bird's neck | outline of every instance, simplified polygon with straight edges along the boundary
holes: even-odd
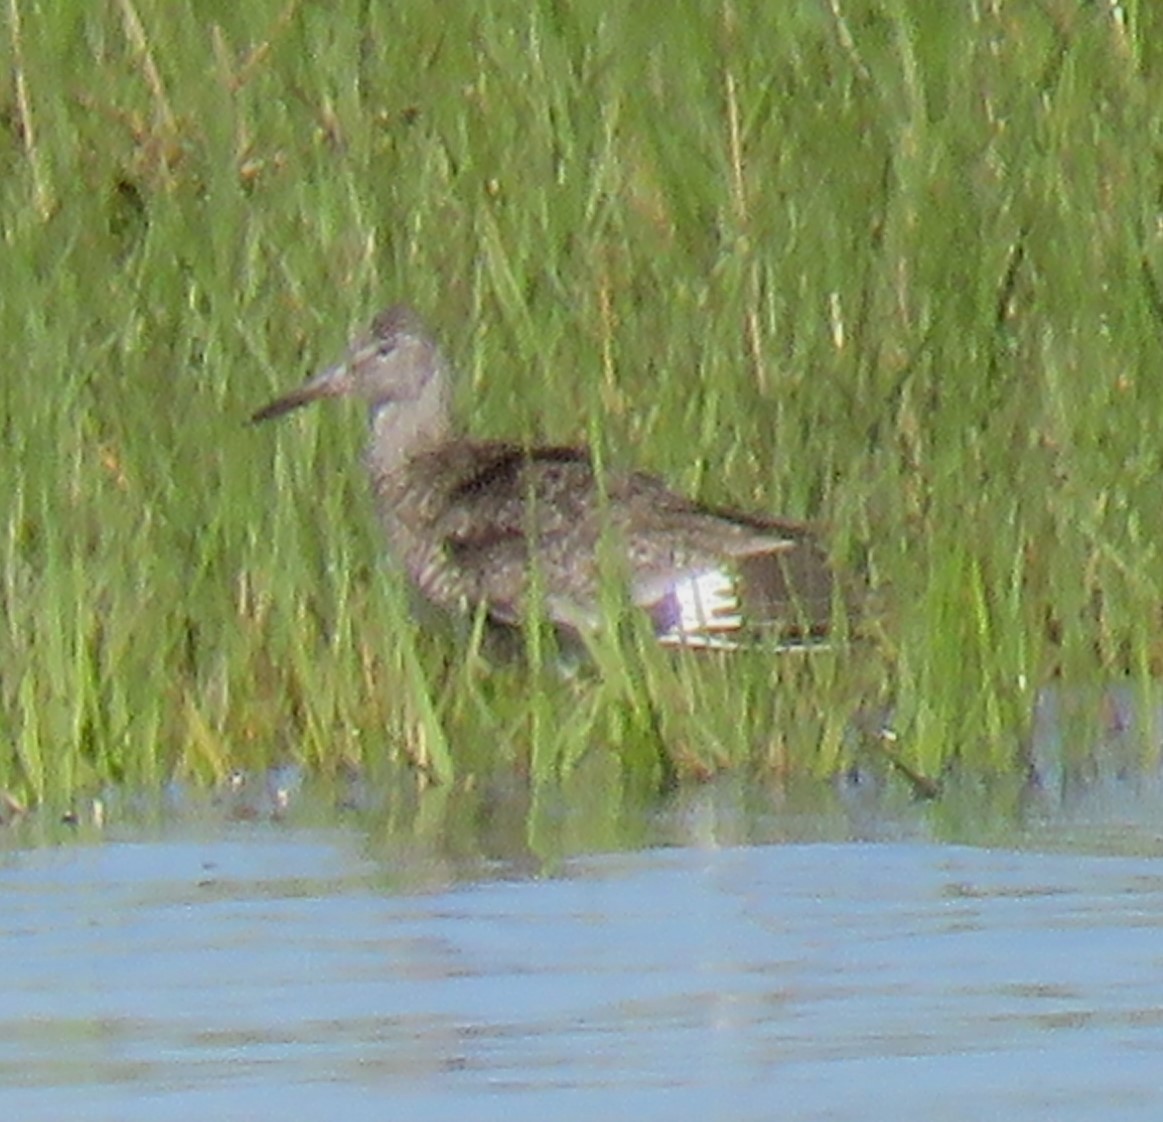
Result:
[[[447,440],[452,432],[451,391],[443,370],[430,378],[417,397],[409,400],[380,403],[371,407],[370,414],[371,437],[367,455],[369,467],[374,477],[381,478],[395,473],[417,455]]]

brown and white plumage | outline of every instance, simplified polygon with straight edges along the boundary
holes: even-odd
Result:
[[[603,580],[621,579],[631,602],[649,613],[660,641],[679,646],[730,648],[766,636],[778,642],[801,642],[824,634],[832,616],[833,577],[821,544],[805,524],[709,507],[671,491],[657,478],[642,473],[608,474],[599,482],[587,450],[567,447],[524,447],[506,442],[473,440],[456,435],[452,423],[452,370],[413,310],[398,305],[381,313],[339,362],[253,415],[260,422],[326,396],[355,396],[368,403],[372,427],[367,463],[390,550],[425,599],[453,612],[483,609],[497,624],[519,624],[529,609],[533,587],[548,620],[567,632],[582,633],[600,623]]]

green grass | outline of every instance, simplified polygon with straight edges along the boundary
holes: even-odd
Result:
[[[58,801],[109,782],[150,787],[174,776],[207,781],[290,757],[320,772],[414,768],[424,782],[472,784],[497,769],[553,784],[592,774],[619,798],[731,767],[774,777],[829,774],[877,748],[853,740],[850,714],[891,704],[899,762],[931,778],[954,764],[986,774],[1020,774],[1036,690],[1057,677],[1069,692],[1129,676],[1149,706],[1160,660],[1163,377],[1163,15],[1154,4],[1077,2],[939,5],[913,0],[670,5],[665,19],[634,5],[498,2],[436,10],[429,4],[55,4],[9,0],[3,45],[0,301],[0,577],[0,786],[25,801]],[[379,305],[402,297],[422,308],[464,372],[463,405],[475,433],[596,442],[606,463],[643,465],[708,500],[824,520],[838,568],[868,575],[873,607],[852,649],[810,659],[666,657],[629,634],[596,651],[599,668],[565,679],[547,665],[490,666],[470,635],[415,624],[402,589],[386,572],[358,458],[364,430],[354,407],[320,408],[274,428],[246,429],[248,413],[328,359]]]

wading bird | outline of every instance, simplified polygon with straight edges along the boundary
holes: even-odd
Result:
[[[266,421],[324,397],[360,398],[369,408],[371,436],[366,461],[390,553],[425,599],[451,612],[483,612],[495,625],[520,626],[529,611],[538,611],[565,636],[581,637],[602,623],[602,580],[620,580],[628,602],[647,613],[659,642],[676,646],[729,649],[761,642],[779,646],[808,644],[825,636],[832,618],[834,578],[821,542],[804,523],[706,506],[676,493],[643,472],[598,474],[587,449],[478,440],[463,435],[453,422],[453,369],[413,309],[398,305],[380,313],[340,360],[252,415],[252,422]]]

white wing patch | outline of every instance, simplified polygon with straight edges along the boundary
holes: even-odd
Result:
[[[737,575],[726,569],[709,569],[700,572],[688,573],[673,581],[662,596],[651,603],[648,609],[654,621],[657,640],[665,646],[699,650],[735,651],[758,646],[780,652],[805,652],[831,649],[831,643],[825,638],[807,635],[764,641],[762,635],[764,621],[745,618]]]
[[[674,583],[662,604],[654,610],[661,626],[657,637],[662,644],[692,648],[728,650],[737,649],[744,622],[735,575],[721,569],[712,569],[684,576]]]

